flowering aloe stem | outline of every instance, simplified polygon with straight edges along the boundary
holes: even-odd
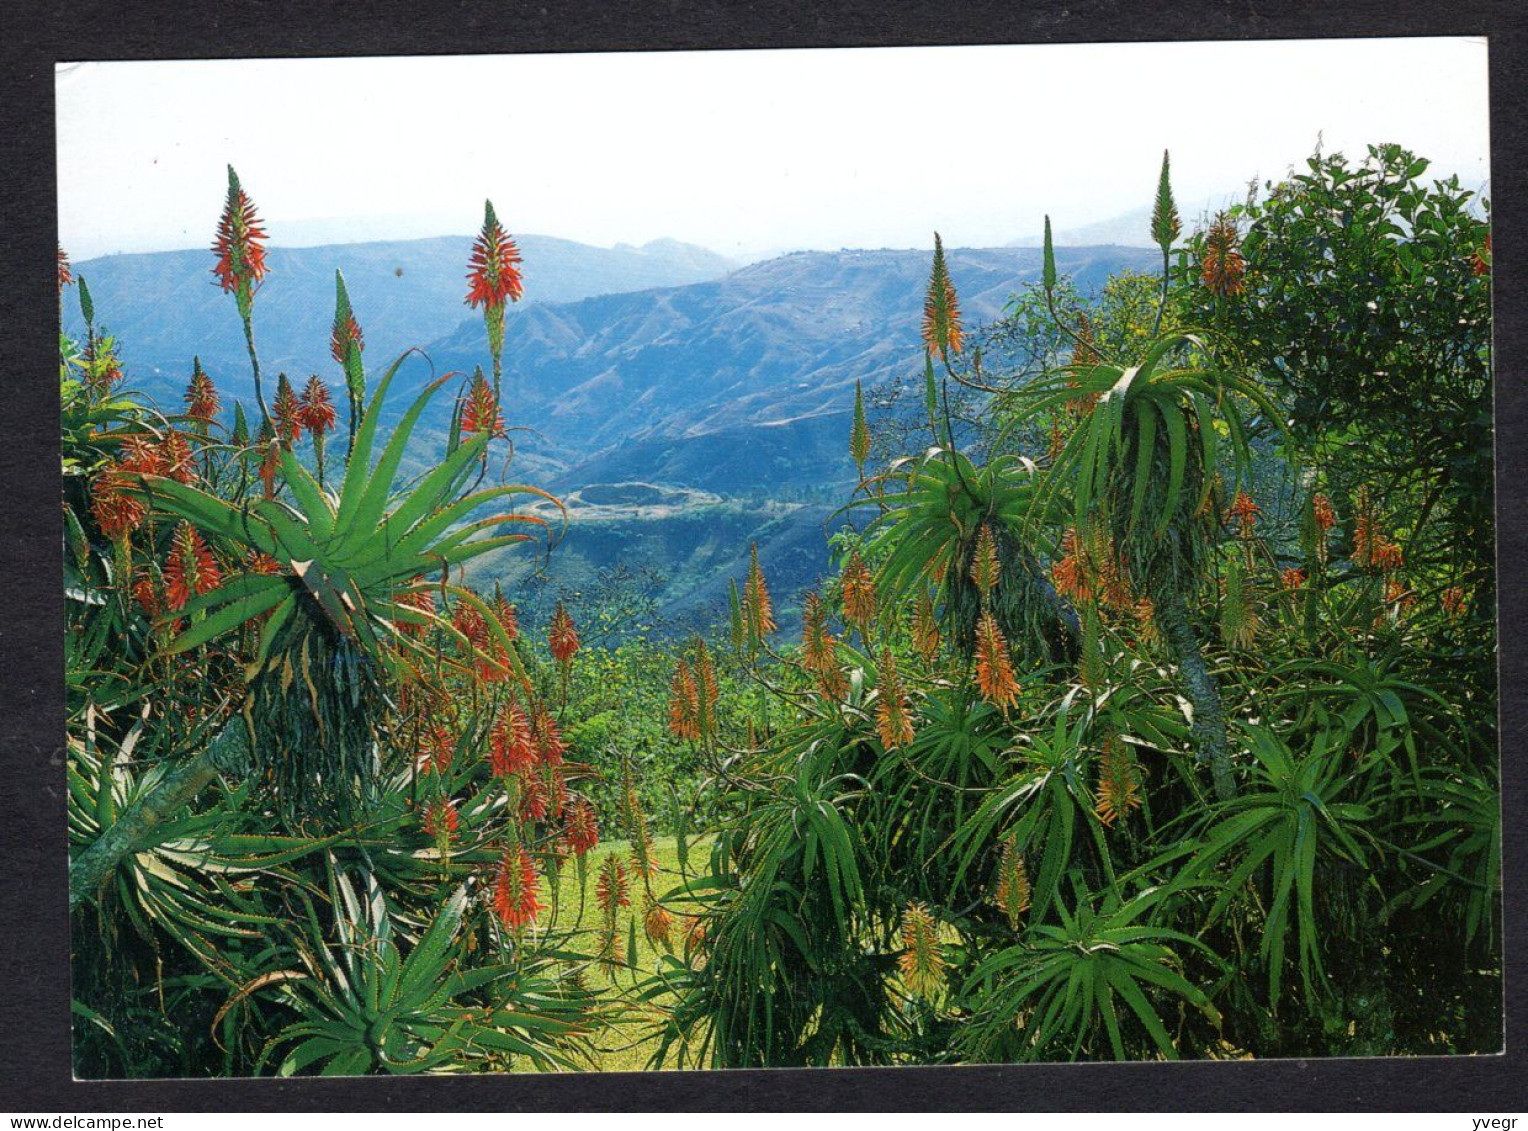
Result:
[[[135,800],[95,842],[72,859],[69,868],[69,906],[71,911],[110,880],[122,859],[151,842],[153,832],[220,775],[241,776],[248,770],[248,738],[243,719],[237,715],[223,727],[202,752],[171,770],[154,789]]]
[[[242,312],[243,316],[243,323],[248,351],[252,366],[254,390],[255,396],[263,421],[270,422],[270,415],[263,394],[259,362],[253,335],[251,313]]]
[[[270,417],[263,395],[259,365],[252,329],[252,307],[254,295],[266,272],[266,254],[263,241],[268,238],[254,207],[231,164],[228,168],[228,192],[212,249],[217,258],[213,271],[223,292],[234,294],[245,332],[246,342],[253,370],[255,396],[264,423],[270,424]]]

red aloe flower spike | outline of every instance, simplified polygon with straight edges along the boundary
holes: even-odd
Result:
[[[961,351],[963,334],[960,322],[960,313],[956,293],[950,278],[940,235],[936,231],[934,255],[925,302],[923,324],[923,339],[927,350],[932,354],[957,354]]]
[[[904,910],[901,923],[903,950],[897,959],[903,981],[911,992],[925,999],[932,998],[943,983],[945,962],[938,934],[938,923],[926,906],[912,901]]]
[[[255,347],[252,322],[253,297],[266,273],[266,252],[263,242],[267,237],[250,199],[243,189],[231,164],[228,168],[228,191],[212,249],[217,258],[213,271],[223,291],[234,293],[243,326],[254,379],[254,389],[262,420],[268,422],[270,417],[263,394],[258,356]]]
[[[587,799],[580,795],[571,804],[568,811],[565,839],[570,850],[581,857],[598,845],[599,837],[597,817],[593,807]]]
[[[873,576],[868,566],[857,551],[852,551],[843,568],[842,583],[842,597],[844,618],[859,629],[863,637],[876,613],[876,596]]]
[[[73,283],[73,275],[68,255],[59,242],[57,252],[57,283],[60,296],[64,287]]]
[[[491,201],[486,201],[484,227],[473,245],[469,261],[467,304],[474,309],[482,305],[493,363],[495,400],[497,402],[501,384],[501,362],[507,302],[518,302],[524,292],[519,267],[521,256],[519,250],[498,220]]]
[[[530,720],[526,713],[518,704],[510,702],[501,713],[490,735],[490,765],[495,776],[506,779],[534,766],[538,760]]]
[[[424,832],[438,842],[448,844],[455,838],[459,825],[459,816],[453,802],[449,799],[434,796],[426,805],[423,822]]]
[[[706,741],[713,737],[717,730],[717,717],[716,710],[719,697],[719,687],[714,667],[705,641],[697,637],[695,644],[695,659],[693,668],[698,687],[698,718],[701,740]]]
[[[650,894],[644,900],[644,918],[643,922],[644,932],[648,940],[655,945],[660,945],[667,950],[672,949],[672,939],[673,917],[661,903]]]
[[[998,867],[998,881],[995,894],[995,900],[1012,927],[1016,932],[1021,925],[1023,913],[1029,909],[1031,900],[1031,888],[1023,858],[1013,837],[1009,837],[1004,843]]]
[[[1005,709],[1017,701],[1019,690],[1009,655],[1008,646],[991,612],[987,611],[982,614],[977,627],[977,682],[983,696],[988,702]]]
[[[1128,745],[1118,734],[1111,733],[1105,740],[1100,754],[1096,812],[1102,824],[1108,827],[1131,810],[1140,806],[1138,775]]]
[[[879,692],[876,715],[878,732],[885,750],[890,751],[909,745],[914,737],[914,727],[904,691],[896,669],[894,657],[889,648],[884,648],[880,659],[879,672]]]
[[[1332,528],[1336,521],[1336,515],[1331,501],[1325,494],[1316,494],[1313,498],[1312,502],[1314,518],[1318,529],[1324,534]]]
[[[262,280],[266,272],[265,251],[262,241],[268,237],[256,213],[253,203],[243,189],[235,172],[230,165],[228,192],[212,249],[218,258],[213,270],[223,291],[253,292],[252,288]],[[241,297],[241,304],[248,299]]]
[[[580,643],[575,624],[560,600],[556,606],[549,628],[549,645],[553,656],[559,665],[567,666],[579,649]]]
[[[531,768],[519,774],[520,817],[522,821],[538,822],[544,820],[548,814],[550,803],[547,787],[541,776]]]
[[[1229,512],[1230,516],[1239,521],[1243,536],[1249,536],[1261,512],[1259,505],[1243,490],[1238,490]]]
[[[750,567],[745,586],[743,602],[746,620],[753,636],[758,638],[774,631],[777,626],[773,616],[771,599],[761,567],[756,542],[751,545]]]
[[[988,599],[1000,580],[1001,565],[990,523],[984,522],[980,528],[970,570],[971,579],[978,589],[984,602]]]
[[[700,738],[698,687],[687,659],[679,657],[670,686],[668,730],[676,737],[684,741],[694,741]]]
[[[202,367],[198,358],[193,358],[193,373],[184,396],[188,416],[205,424],[210,424],[215,418],[220,406],[220,397],[212,380]]]
[[[517,844],[508,848],[500,863],[495,880],[493,894],[494,909],[506,930],[518,931],[535,920],[541,909],[538,898],[537,879],[534,866],[529,854],[523,846]]]
[[[1485,235],[1482,247],[1472,254],[1472,274],[1477,277],[1489,275],[1491,270],[1492,250],[1491,234],[1489,232]]]
[[[1231,297],[1241,294],[1244,288],[1245,261],[1240,250],[1238,233],[1234,222],[1223,211],[1216,218],[1206,233],[1202,266],[1202,277],[1207,287],[1219,297]]]
[[[479,369],[476,373],[462,406],[460,429],[465,439],[485,430],[494,438],[506,437],[507,433],[497,396]]]
[[[277,394],[274,403],[275,432],[283,447],[289,448],[300,436],[303,430],[303,416],[301,404],[285,373],[279,373]]]
[[[157,447],[156,452],[157,467],[153,473],[161,474],[183,484],[190,484],[196,481],[197,473],[193,455],[188,441],[184,435],[171,429]]]
[[[456,738],[449,727],[443,723],[435,722],[425,728],[419,737],[420,769],[427,773],[433,772],[443,774],[448,771],[453,760],[456,748]]]
[[[937,658],[941,642],[941,635],[932,598],[927,589],[920,589],[914,612],[911,630],[913,646],[925,663],[931,663]]]
[[[426,589],[412,589],[398,596],[394,603],[400,607],[428,614],[434,613],[436,606],[434,593]],[[397,623],[398,630],[405,635],[415,639],[424,635],[426,625],[404,621],[400,618]],[[409,584],[417,586],[423,582],[423,577],[417,577]]]
[[[325,382],[316,374],[309,377],[296,411],[296,422],[316,440],[335,428],[337,416],[330,392]]]
[[[176,528],[167,560],[162,570],[166,591],[166,604],[171,611],[179,611],[195,596],[199,596],[217,588],[221,582],[221,570],[198,530],[183,521]]]
[[[103,534],[113,542],[119,541],[141,526],[147,516],[147,503],[137,496],[127,493],[137,479],[131,469],[120,465],[102,471],[91,484],[91,512]]]
[[[567,746],[561,735],[556,719],[546,707],[542,706],[537,711],[533,726],[536,756],[543,764],[554,767],[561,765]]]
[[[608,916],[613,917],[616,907],[630,907],[629,884],[625,867],[620,858],[612,853],[606,856],[602,864],[596,888],[596,896],[599,907]]]

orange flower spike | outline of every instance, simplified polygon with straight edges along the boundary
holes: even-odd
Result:
[[[1009,837],[1004,843],[998,866],[995,900],[1014,930],[1018,930],[1022,922],[1023,913],[1030,908],[1032,891],[1024,861],[1013,838]]]
[[[346,363],[350,346],[353,342],[359,351],[364,349],[364,337],[361,327],[352,312],[342,317],[337,317],[331,328],[331,355],[336,363],[342,366]]]
[[[803,604],[803,638],[802,661],[807,670],[820,674],[830,670],[835,662],[835,642],[827,628],[827,609],[820,595],[814,591],[806,595]]]
[[[316,374],[309,377],[296,412],[296,422],[315,439],[334,429],[336,421],[336,408],[332,401],[330,392],[325,382]]]
[[[502,594],[498,594],[493,605],[494,615],[507,638],[512,641],[518,638],[519,630],[517,612],[515,606],[504,598]]]
[[[221,584],[221,571],[214,557],[197,530],[184,521],[176,527],[168,557],[162,571],[166,592],[166,605],[172,611],[180,611],[192,598],[214,590]]]
[[[399,595],[394,602],[398,607],[425,614],[433,614],[436,608],[435,595],[428,589],[413,589]],[[405,621],[400,618],[398,622],[398,629],[405,635],[417,639],[425,633],[426,625]],[[418,585],[423,579],[415,578],[412,584]]]
[[[1454,584],[1444,589],[1441,595],[1441,603],[1444,611],[1451,620],[1457,620],[1463,615],[1467,602],[1463,585]]]
[[[704,640],[697,638],[695,646],[695,660],[693,669],[697,685],[698,699],[698,718],[701,740],[708,740],[715,734],[717,727],[717,717],[716,710],[719,699],[719,687],[713,663]]]
[[[645,934],[650,943],[671,949],[672,939],[673,917],[659,901],[648,895],[645,899],[645,910],[643,924]]]
[[[266,273],[265,250],[263,242],[267,237],[252,202],[241,186],[236,174],[230,166],[228,193],[212,250],[218,259],[213,270],[223,291],[237,291],[242,306],[248,302],[256,285],[260,283]]]
[[[1486,276],[1491,273],[1492,249],[1492,238],[1489,232],[1485,235],[1482,247],[1472,254],[1472,274],[1477,277]],[[59,253],[62,257],[62,248]],[[67,270],[66,264],[63,270]]]
[[[938,935],[938,923],[925,905],[915,902],[908,904],[902,915],[901,926],[902,952],[897,959],[903,982],[912,993],[926,999],[933,997],[943,983],[944,959]]]
[[[670,694],[668,728],[673,735],[683,741],[694,741],[700,738],[698,688],[687,660],[682,657],[678,660],[671,683]]]
[[[211,423],[215,418],[220,407],[220,397],[211,378],[202,367],[198,358],[193,358],[193,373],[184,395],[187,415],[203,423]]]
[[[496,393],[499,387],[507,303],[521,299],[523,286],[519,268],[521,257],[519,250],[497,219],[491,202],[485,202],[485,219],[483,228],[473,246],[469,261],[467,304],[475,309],[481,305],[494,366],[494,386]]]
[[[941,635],[934,609],[933,601],[927,590],[923,589],[919,593],[914,612],[912,626],[912,636],[914,648],[925,663],[932,663],[937,657],[941,642]]]
[[[1102,824],[1112,826],[1116,820],[1141,804],[1138,789],[1137,774],[1128,746],[1118,734],[1110,734],[1105,740],[1100,754],[1096,812]]]
[[[1324,535],[1335,525],[1336,515],[1331,500],[1325,495],[1319,493],[1313,496],[1312,503],[1314,520],[1319,531]]]
[[[842,579],[843,594],[842,599],[845,619],[858,628],[863,635],[876,615],[876,596],[873,576],[868,566],[857,551],[852,551],[843,568]]]
[[[1235,519],[1239,521],[1243,537],[1249,536],[1261,512],[1256,502],[1244,490],[1238,490],[1229,513]]]
[[[289,447],[296,442],[304,429],[302,405],[285,374],[281,372],[278,376],[278,389],[272,408],[275,425],[276,434],[283,447]]]
[[[57,283],[60,296],[64,287],[73,283],[73,275],[69,258],[67,254],[60,243],[57,250]]]
[[[581,647],[575,624],[572,618],[560,600],[556,606],[549,628],[549,646],[552,654],[557,663],[566,666]]]
[[[188,439],[182,434],[171,429],[157,447],[156,452],[157,473],[187,485],[194,483],[198,477],[193,454]]]
[[[461,600],[454,606],[451,624],[473,650],[482,651],[487,650],[490,634],[485,621],[475,606]]]
[[[613,916],[617,908],[630,906],[629,882],[625,867],[619,857],[612,853],[606,856],[601,866],[600,873],[596,886],[596,897],[598,905],[607,916]]]
[[[984,602],[988,599],[1000,580],[1001,566],[990,523],[984,522],[980,528],[972,560],[970,575],[973,582],[977,587]]]
[[[159,445],[147,434],[132,434],[123,440],[118,460],[119,467],[124,471],[145,475],[158,475],[165,474],[163,454]]]
[[[925,301],[922,333],[926,349],[933,354],[959,354],[962,346],[962,333],[957,296],[949,275],[941,238],[936,231],[934,256]]]
[[[520,805],[519,816],[522,821],[537,822],[544,820],[548,814],[550,806],[550,798],[546,783],[533,769],[520,773]]]
[[[567,805],[569,795],[565,777],[562,770],[558,765],[542,763],[546,766],[546,781],[549,800],[549,814],[552,819],[561,820]],[[563,851],[562,856],[567,855]]]
[[[1291,567],[1281,571],[1281,584],[1286,591],[1293,593],[1303,588],[1307,580],[1307,574],[1303,568]]]
[[[597,818],[594,808],[586,798],[579,796],[569,805],[565,835],[565,839],[569,849],[578,856],[582,857],[599,844],[599,835]]]
[[[982,614],[976,629],[976,670],[978,687],[986,701],[1005,710],[1017,702],[1019,688],[1010,658],[1007,644],[991,611]]]
[[[468,393],[462,406],[461,419],[461,432],[464,439],[485,431],[495,438],[508,436],[503,417],[492,387],[479,369],[470,384]]]
[[[1202,265],[1202,279],[1211,292],[1221,297],[1232,297],[1243,293],[1246,264],[1239,247],[1239,238],[1235,224],[1225,213],[1220,213],[1206,232]]]
[[[453,760],[456,748],[456,739],[450,728],[442,723],[433,723],[424,729],[419,737],[419,765],[422,772],[443,774],[448,771]]]
[[[555,767],[561,765],[567,746],[561,735],[556,719],[544,705],[537,711],[533,726],[536,756],[542,764]]]
[[[131,474],[120,468],[105,470],[97,476],[91,485],[91,512],[104,535],[114,542],[127,536],[141,525],[148,515],[147,503],[128,493],[126,489],[134,483]]]
[[[889,648],[882,650],[879,668],[879,693],[876,712],[878,733],[884,749],[890,751],[903,747],[912,742],[915,732],[904,689],[897,672],[894,658]]]
[[[754,636],[761,637],[776,630],[777,625],[772,610],[772,602],[759,560],[756,541],[751,547],[750,565],[744,593],[745,613]]]
[[[527,925],[533,924],[541,909],[538,897],[537,879],[533,862],[523,846],[513,845],[507,849],[500,863],[494,884],[493,897],[494,909],[505,929],[517,932]]]
[[[537,753],[533,738],[531,723],[527,714],[518,704],[511,702],[500,713],[491,732],[489,747],[491,770],[496,777],[506,779],[532,767],[537,763]]]
[[[485,223],[473,246],[469,261],[467,304],[474,309],[518,301],[523,296],[523,283],[519,269],[522,258],[517,246],[498,220],[491,202],[485,202]]]
[[[281,446],[278,440],[272,439],[263,451],[258,474],[264,489],[264,496],[267,501],[274,499],[276,491],[275,483],[281,464]]]

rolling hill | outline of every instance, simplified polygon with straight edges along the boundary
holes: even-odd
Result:
[[[505,415],[516,443],[512,476],[572,498],[573,530],[542,573],[554,584],[580,588],[613,564],[636,565],[665,577],[660,597],[666,614],[701,619],[721,609],[727,578],[738,574],[755,539],[784,607],[827,566],[824,527],[856,481],[846,441],[856,380],[868,386],[921,372],[920,316],[930,253],[920,250],[801,251],[728,272],[719,257],[674,243],[605,250],[527,236],[525,246],[527,293],[541,296],[512,309],[504,350]],[[482,322],[461,307],[459,267],[464,240],[444,239],[276,251],[255,308],[264,370],[318,371],[338,380],[327,354],[333,264],[342,267],[367,335],[367,366],[373,376],[405,346],[423,346],[401,367],[388,403],[396,413],[435,375],[487,367],[489,356]],[[198,352],[228,397],[250,397],[247,362],[233,302],[209,285],[202,253],[166,253],[81,263],[103,317],[118,335],[132,382],[175,404],[192,354]],[[949,250],[950,269],[968,325],[996,320],[1013,292],[1039,276],[1042,256],[1036,248]],[[1058,266],[1086,292],[1120,269],[1150,270],[1157,252],[1106,246],[1057,249]],[[436,457],[450,418],[451,396],[440,395],[423,421],[409,468],[420,471]],[[479,579],[526,580],[532,568],[508,555],[479,564]]]

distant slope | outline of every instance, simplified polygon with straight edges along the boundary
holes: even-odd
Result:
[[[760,488],[834,483],[850,475],[845,439],[855,380],[871,384],[921,368],[920,317],[929,257],[925,251],[800,252],[746,267],[714,281],[525,309],[508,327],[505,350],[506,416],[534,432],[516,440],[522,452],[566,467],[554,485],[567,489],[589,483],[643,480],[732,494]],[[950,251],[950,268],[967,322],[996,320],[1011,294],[1041,272],[1039,251],[1005,248]],[[1058,267],[1089,290],[1123,267],[1150,268],[1151,251],[1103,247],[1058,249]],[[469,371],[488,357],[481,324],[466,322],[426,349],[435,372]],[[422,383],[429,371],[419,363],[400,379],[404,388]]]
[[[354,307],[365,333],[368,368],[386,365],[405,349],[438,340],[472,314],[463,301],[465,267],[471,236],[274,249],[268,252],[269,273],[257,296],[254,318],[263,371],[302,377],[312,372],[336,375],[327,347],[334,304],[334,270],[343,270]],[[134,386],[173,404],[189,374],[193,355],[198,355],[220,386],[240,396],[252,396],[242,328],[232,300],[214,284],[209,253],[194,250],[111,256],[77,263],[74,270],[88,280],[98,320],[120,339],[122,356]],[[735,264],[704,249],[670,240],[604,249],[552,237],[530,235],[518,238],[524,255],[525,305],[577,301],[595,295],[693,283],[725,275]],[[66,304],[66,326],[75,333],[83,328],[76,301]]]

